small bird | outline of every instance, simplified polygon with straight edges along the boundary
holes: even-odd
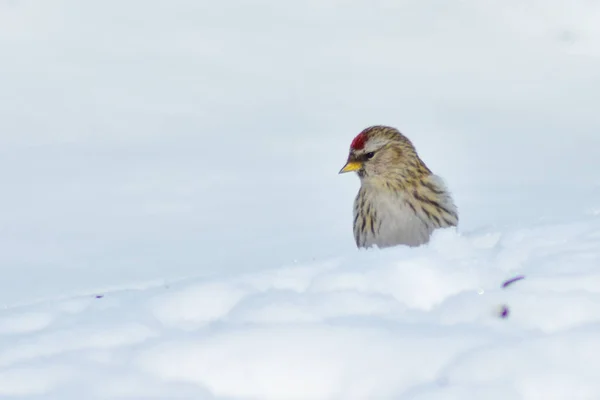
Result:
[[[434,174],[419,157],[411,141],[395,128],[389,126],[375,125],[365,129],[356,136],[351,143],[347,162],[339,173],[356,172],[362,183],[354,202],[354,216],[353,229],[355,241],[358,248],[366,248],[374,246],[382,248],[400,245],[415,247],[428,243],[434,229],[458,226],[458,212],[451,195],[440,177]]]

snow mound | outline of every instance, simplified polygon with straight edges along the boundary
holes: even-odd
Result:
[[[460,234],[451,229],[436,232],[430,244],[419,248],[398,247],[382,250],[357,251],[339,258],[248,273],[225,274],[208,279],[189,279],[146,289],[106,291],[93,296],[75,297],[6,309],[0,316],[0,394],[5,398],[122,398],[267,399],[494,399],[590,399],[600,397],[600,340],[600,274],[596,266],[600,255],[600,219],[592,215],[580,221],[499,232]],[[520,275],[525,277],[503,288],[502,282]]]

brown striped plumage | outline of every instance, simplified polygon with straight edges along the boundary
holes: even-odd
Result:
[[[428,242],[434,229],[457,226],[458,222],[457,209],[450,194],[441,179],[430,170],[420,158],[410,140],[394,128],[386,126],[372,126],[362,131],[352,142],[348,159],[346,164],[339,173],[356,171],[361,181],[361,186],[354,203],[354,220],[353,227],[356,244],[359,248],[375,246],[381,248],[398,245],[418,246]]]

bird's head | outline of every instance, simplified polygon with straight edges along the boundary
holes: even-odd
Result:
[[[356,171],[361,180],[394,181],[408,183],[413,180],[417,180],[422,177],[432,173],[419,157],[411,141],[395,128],[387,126],[377,125],[366,128],[355,137],[351,143],[348,159],[346,163],[339,173]]]

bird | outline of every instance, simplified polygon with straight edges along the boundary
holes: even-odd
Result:
[[[429,243],[433,231],[442,228],[457,227],[459,219],[457,207],[451,194],[442,178],[431,171],[419,156],[412,142],[396,128],[384,125],[374,125],[364,129],[352,140],[347,161],[339,172],[341,174],[354,171],[360,179],[360,188],[355,198],[353,208],[353,232],[356,245],[359,249],[372,247],[383,248],[402,245],[416,247]]]

